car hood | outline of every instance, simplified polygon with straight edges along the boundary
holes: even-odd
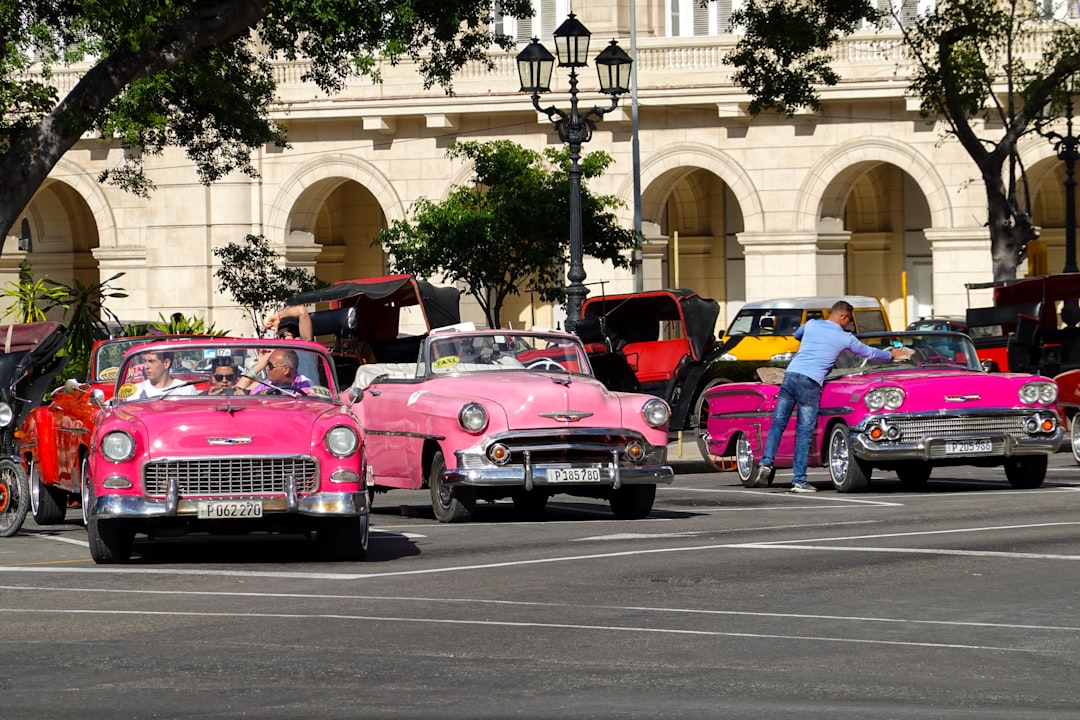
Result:
[[[148,450],[151,455],[205,454],[211,446],[227,452],[231,449],[238,454],[267,453],[303,452],[315,438],[312,433],[320,419],[343,413],[341,406],[321,401],[276,397],[267,399],[251,397],[238,399],[230,398],[167,400],[126,403],[112,410],[99,424],[99,433],[134,425],[154,441]]]
[[[426,389],[436,394],[481,402],[490,410],[501,407],[505,415],[506,426],[511,429],[565,427],[570,423],[588,426],[617,428],[642,425],[640,408],[650,397],[642,395],[612,392],[597,380],[579,375],[544,373],[488,372],[465,376],[442,378],[429,381]]]
[[[936,369],[932,370],[904,370],[863,374],[829,381],[826,385],[827,389],[857,398],[874,387],[897,386],[903,389],[907,397],[903,409],[912,408],[912,403],[924,404],[929,407],[950,409],[972,404],[981,406],[1010,407],[1021,405],[1018,395],[1019,388],[1027,382],[1038,380],[1050,381],[1050,379],[1025,374],[997,373],[988,374],[964,369]]]

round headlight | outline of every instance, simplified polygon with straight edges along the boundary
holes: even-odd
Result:
[[[903,403],[905,396],[904,391],[898,387],[882,388],[884,395],[884,406],[886,409],[895,410]]]
[[[667,424],[670,418],[670,409],[665,401],[654,398],[647,401],[642,408],[642,414],[645,420],[651,427],[658,428]]]
[[[1058,394],[1058,389],[1055,383],[1044,383],[1040,389],[1039,398],[1040,401],[1045,404],[1050,404],[1055,402]]]
[[[100,449],[105,458],[113,462],[123,462],[129,460],[134,456],[135,450],[135,444],[133,439],[127,432],[119,431],[114,431],[106,434],[101,440]]]
[[[359,439],[358,435],[354,429],[347,426],[335,426],[326,433],[324,440],[325,447],[330,454],[336,457],[343,458],[353,455],[359,447]]]
[[[893,386],[875,388],[869,391],[864,397],[864,403],[869,410],[873,412],[883,409],[895,410],[899,408],[906,396],[905,392],[901,388]]]
[[[1019,390],[1018,395],[1021,402],[1027,404],[1032,404],[1038,401],[1038,389],[1036,383],[1025,383]]]
[[[477,403],[467,403],[461,410],[458,417],[459,423],[463,429],[469,432],[476,433],[485,429],[488,421],[488,416],[486,411],[483,406]]]
[[[12,423],[14,415],[12,409],[9,404],[0,402],[0,427],[6,427]]]
[[[1026,404],[1033,404],[1037,403],[1050,404],[1057,400],[1057,387],[1055,383],[1040,381],[1033,382],[1025,383],[1019,390],[1019,399]]]

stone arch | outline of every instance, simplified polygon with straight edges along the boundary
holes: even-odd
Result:
[[[740,165],[726,153],[699,144],[677,143],[652,154],[640,169],[640,185],[649,190],[642,193],[642,217],[659,217],[663,212],[663,205],[679,181],[695,170],[705,170],[719,177],[732,192],[739,205],[745,229],[749,231],[763,230],[763,212],[760,197],[750,178]],[[619,189],[619,197],[632,197],[633,177],[628,177]],[[626,208],[623,213],[632,212],[633,208]]]
[[[98,246],[105,248],[116,248],[118,243],[116,220],[112,209],[99,182],[78,165],[68,160],[62,159],[57,164],[28,205],[25,213],[32,225],[42,222],[43,218],[35,217],[35,201],[45,192],[58,192],[56,185],[62,185],[82,201],[86,212],[95,224]],[[38,225],[32,229],[38,231],[37,236],[45,235],[45,226]]]
[[[945,183],[930,161],[909,145],[889,138],[869,137],[843,144],[832,150],[810,168],[805,181],[798,191],[795,206],[795,231],[816,232],[821,217],[842,218],[851,190],[867,171],[880,164],[892,164],[910,176],[921,191],[929,207],[932,228],[948,228],[953,226],[952,210]]]
[[[299,167],[280,187],[269,209],[266,226],[267,237],[285,242],[290,231],[299,227],[313,227],[317,209],[336,188],[350,179],[368,190],[374,197],[389,222],[405,217],[405,207],[390,180],[371,164],[349,155],[336,154],[322,156]],[[297,203],[303,195],[305,199],[299,208]],[[305,193],[317,185],[313,192]]]
[[[1018,204],[1022,210],[1026,205],[1025,200],[1030,192],[1032,221],[1039,229],[1039,254],[1029,248],[1028,259],[1028,271],[1056,273],[1064,269],[1067,252],[1066,248],[1068,236],[1066,229],[1067,201],[1064,185],[1066,174],[1064,163],[1058,156],[1052,144],[1043,137],[1029,138],[1017,148],[1024,171],[1026,183],[1018,184]],[[1080,177],[1080,166],[1074,169]]]
[[[406,209],[389,179],[370,164],[352,156],[337,154],[319,157],[299,167],[280,188],[271,206],[265,232],[272,243],[284,243],[286,257],[291,265],[311,268],[320,279],[331,282],[344,279],[382,275],[385,269],[385,256],[380,249],[371,247],[370,242],[380,230],[395,219],[404,218]]]

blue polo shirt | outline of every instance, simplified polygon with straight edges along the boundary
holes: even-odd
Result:
[[[801,343],[799,349],[787,368],[787,372],[794,372],[810,378],[821,386],[841,353],[846,349],[861,357],[876,361],[885,361],[893,359],[891,352],[871,347],[863,343],[837,323],[822,319],[813,319],[797,329],[793,335]]]

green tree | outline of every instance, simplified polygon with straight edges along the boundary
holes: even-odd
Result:
[[[19,180],[0,182],[0,229],[5,235],[60,158],[84,133],[95,132],[140,152],[125,153],[126,161],[106,171],[101,179],[144,194],[153,189],[139,162],[142,156],[160,154],[166,147],[183,147],[207,184],[235,170],[255,175],[250,152],[266,143],[285,143],[284,131],[268,116],[275,89],[270,61],[282,58],[311,60],[306,77],[328,94],[341,90],[349,77],[364,76],[379,81],[378,62],[414,59],[428,87],[437,83],[450,91],[452,74],[466,63],[484,60],[493,42],[508,49],[514,39],[490,33],[492,3],[488,0],[71,0],[1,0],[0,15],[0,177]],[[60,97],[53,75],[58,68],[85,61],[91,65],[65,97]],[[532,12],[529,0],[499,0],[504,14],[523,18]]]
[[[412,222],[397,220],[376,239],[391,256],[394,271],[464,283],[479,304],[490,327],[501,327],[500,311],[506,299],[524,290],[535,292],[544,301],[565,302],[563,274],[569,251],[568,149],[547,148],[542,155],[509,141],[456,143],[448,151],[448,156],[470,159],[476,171],[473,184],[455,187],[446,200],[438,204],[422,198],[411,208]],[[584,180],[600,176],[613,160],[604,152],[593,152],[582,158],[582,234],[584,254],[623,267],[630,267],[629,250],[637,245],[634,232],[619,225],[613,210],[625,204],[617,197],[589,193]]]
[[[829,49],[837,39],[856,30],[862,22],[883,20],[900,28],[915,65],[909,92],[920,99],[922,115],[943,120],[946,132],[956,138],[974,162],[987,199],[994,280],[1014,279],[1028,242],[1038,237],[1031,220],[1030,194],[1017,192],[1024,175],[1017,151],[1018,143],[1028,134],[1040,132],[1062,112],[1070,79],[1080,71],[1080,34],[1075,26],[1046,17],[1043,4],[1024,0],[968,0],[937,3],[935,8],[905,25],[897,14],[880,15],[869,0],[749,0],[732,15],[732,24],[746,29],[735,48],[726,59],[738,68],[734,79],[752,95],[751,114],[773,109],[790,115],[801,107],[820,107],[817,85],[835,85],[840,79],[830,67]],[[1036,33],[1051,37],[1034,63],[1021,54]]]
[[[20,263],[19,279],[17,283],[11,283],[0,292],[4,296],[13,298],[14,302],[4,311],[2,318],[12,317],[15,323],[29,323],[47,320],[46,311],[55,306],[66,294],[62,288],[50,287],[44,279],[33,279],[31,263],[24,259]]]
[[[218,291],[229,293],[235,302],[242,307],[250,320],[257,336],[264,330],[263,320],[270,310],[277,309],[287,299],[296,294],[325,287],[326,283],[319,280],[308,270],[301,268],[283,267],[283,258],[270,248],[268,240],[263,235],[246,235],[244,243],[230,243],[222,247],[213,249],[213,254],[221,259],[221,266],[213,273],[219,282]]]

